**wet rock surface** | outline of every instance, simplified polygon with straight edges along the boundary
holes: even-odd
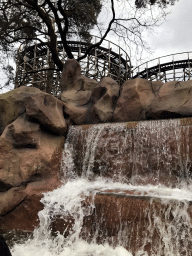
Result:
[[[16,228],[24,230],[33,230],[38,223],[37,218],[37,214],[42,207],[40,201],[43,192],[50,191],[58,187],[61,183],[59,176],[60,163],[64,142],[64,134],[66,133],[67,125],[64,118],[63,111],[64,106],[62,102],[52,96],[42,92],[36,88],[20,87],[20,88],[4,94],[0,95],[0,105],[6,104],[1,109],[1,117],[0,124],[1,128],[0,145],[0,227],[9,230]]]
[[[192,152],[190,146],[192,142],[192,118],[184,119],[147,121],[112,124],[94,125],[86,125],[74,127],[71,131],[68,143],[73,145],[71,156],[74,162],[74,168],[79,175],[87,172],[94,176],[99,176],[107,178],[112,178],[116,181],[124,181],[136,185],[145,185],[150,184],[157,185],[161,184],[170,187],[180,186],[183,182],[188,184],[192,178],[191,171]],[[90,165],[89,158],[93,161]],[[91,148],[88,144],[91,143]]]
[[[21,87],[5,94],[0,95],[0,225],[0,229],[5,231],[14,229],[32,231],[38,224],[37,213],[44,207],[40,201],[43,192],[51,191],[61,185],[59,173],[62,152],[68,124],[95,124],[107,122],[120,122],[135,121],[113,127],[111,123],[100,130],[90,125],[84,125],[76,130],[82,131],[81,136],[71,135],[71,144],[73,148],[74,169],[78,175],[85,174],[89,169],[90,180],[98,176],[116,181],[130,182],[137,185],[160,184],[175,187],[184,181],[187,183],[191,182],[191,169],[192,154],[190,145],[192,144],[192,122],[190,118],[184,118],[169,122],[159,121],[151,123],[142,122],[138,120],[175,118],[192,116],[192,82],[171,82],[163,84],[162,82],[153,82],[142,79],[127,81],[121,87],[111,78],[104,78],[99,82],[82,76],[79,64],[71,59],[69,65],[64,66],[61,90],[60,100],[35,88]],[[144,233],[150,224],[147,215],[152,207],[154,212],[166,211],[167,206],[156,199],[142,198],[138,195],[132,197],[129,192],[127,196],[115,195],[113,190],[104,194],[98,193],[95,198],[95,209],[90,216],[84,217],[84,228],[81,235],[85,237],[88,233],[94,236],[96,229],[96,223],[100,222],[102,229],[97,231],[99,235],[98,241],[104,239],[118,244],[117,232],[122,228],[121,236],[125,237],[125,247],[133,252],[140,244],[138,238],[146,240],[143,250],[148,252],[155,251],[152,244],[147,239],[151,234],[155,242],[160,240],[158,231]],[[73,228],[73,220],[69,217],[68,221],[58,218],[52,225],[52,233],[67,227],[67,236]],[[128,228],[129,223],[134,223],[129,232],[124,231],[124,227]],[[89,165],[89,157],[94,161]],[[83,202],[88,205],[90,200]],[[172,220],[171,214],[168,219]],[[86,145],[88,141],[90,145]]]
[[[192,209],[192,203],[181,202],[175,199],[165,201],[161,198],[144,195],[140,196],[138,192],[134,191],[119,191],[111,190],[97,193],[94,198],[89,197],[82,201],[82,206],[85,209],[89,209],[90,213],[84,216],[80,237],[89,242],[93,239],[98,244],[102,244],[107,243],[115,247],[121,245],[134,255],[137,255],[138,252],[145,254],[146,252],[150,256],[161,252],[161,256],[168,250],[172,251],[172,247],[168,242],[170,238],[170,229],[177,228],[177,238],[173,237],[172,241],[177,243],[177,252],[179,251],[181,255],[185,255],[185,251],[191,251],[191,244],[187,242],[183,248],[182,236],[186,232],[186,238],[190,228],[186,231],[186,226],[184,225],[179,225],[180,222],[184,217],[181,211],[187,208],[189,215],[191,215]],[[58,231],[66,237],[73,231],[74,225],[74,220],[69,215],[66,219],[61,216],[55,216],[55,217],[51,225],[52,234],[55,235]],[[94,199],[94,208],[90,212],[92,201]]]

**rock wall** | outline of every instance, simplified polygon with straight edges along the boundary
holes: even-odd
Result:
[[[69,123],[74,124],[87,124],[111,122],[122,122],[157,119],[162,119],[184,117],[188,117],[192,116],[192,81],[184,81],[186,82],[175,81],[164,83],[160,81],[150,81],[140,78],[126,81],[121,87],[112,79],[104,76],[98,84],[95,80],[86,78],[80,75],[80,68],[78,65],[78,72],[74,60],[68,60],[65,65],[69,65],[69,71],[65,66],[64,70],[67,73],[63,76],[65,88],[61,94],[61,99],[64,103],[64,110],[65,116]],[[71,68],[74,66],[74,70]]]
[[[64,136],[67,130],[67,126],[63,114],[63,103],[52,96],[42,92],[38,88],[21,87],[7,93],[0,95],[0,149],[0,230],[20,229],[27,230],[33,230],[34,226],[38,224],[37,215],[38,211],[43,208],[40,202],[43,192],[49,191],[59,186],[61,182],[58,175],[60,166],[60,162],[64,141]]]

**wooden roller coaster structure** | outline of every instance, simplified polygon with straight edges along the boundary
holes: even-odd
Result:
[[[192,52],[184,52],[163,56],[146,62],[134,68],[132,67],[130,58],[126,52],[119,46],[105,39],[102,45],[92,50],[86,58],[80,61],[82,72],[82,74],[90,78],[92,78],[98,81],[103,77],[108,76],[114,79],[121,85],[128,79],[142,78],[154,81],[160,80],[164,82],[173,81],[186,81],[192,79]],[[60,92],[60,86],[61,73],[53,62],[51,56],[51,54],[48,47],[40,43],[32,46],[21,49],[18,52],[16,75],[15,84],[15,88],[24,85],[37,87],[45,92],[47,87],[51,85],[52,91],[51,93],[57,96]],[[85,42],[67,41],[75,57],[79,57],[86,52],[89,45]],[[64,63],[67,58],[62,46],[61,42],[58,42],[58,51]],[[97,37],[94,37],[96,43]]]
[[[187,81],[192,79],[192,52],[182,52],[180,53],[172,54],[153,59],[153,60],[148,61],[138,66],[132,70],[132,79],[137,78],[142,78],[154,81],[160,80],[164,82],[173,81]]]
[[[37,87],[45,92],[47,87],[51,84],[53,89],[51,93],[57,96],[60,92],[59,85],[60,83],[61,73],[53,62],[51,56],[49,49],[46,45],[40,43],[32,46],[21,49],[19,49],[18,53],[16,71],[15,88],[25,85]],[[121,84],[131,76],[131,65],[130,60],[128,55],[122,48],[115,44],[107,40],[105,40],[102,45],[92,50],[86,58],[80,61],[81,68],[82,74],[90,78],[92,78],[98,81],[103,77],[108,76],[112,78]],[[67,41],[74,55],[80,57],[84,53],[85,53],[89,45],[85,42]],[[67,58],[62,46],[61,42],[58,42],[57,48],[60,56],[64,62]],[[95,39],[96,42],[96,36]]]

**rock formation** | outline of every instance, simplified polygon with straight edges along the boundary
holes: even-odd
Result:
[[[119,85],[112,79],[108,77],[106,77],[102,79],[92,91],[92,99],[94,103],[94,104],[91,111],[92,115],[94,115],[98,123],[102,122],[102,123],[106,122],[110,122],[112,120],[113,114],[119,94]]]
[[[102,175],[107,178],[124,176],[125,180],[134,180],[136,184],[156,184],[160,182],[166,185],[176,184],[180,178],[180,174],[184,158],[187,154],[191,157],[191,149],[188,153],[184,149],[187,133],[190,141],[192,132],[190,119],[181,119],[179,128],[173,125],[168,132],[170,137],[165,139],[164,130],[158,128],[155,134],[155,128],[146,128],[145,124],[141,124],[140,131],[136,131],[139,120],[161,119],[192,116],[192,81],[182,82],[170,82],[166,83],[149,81],[139,78],[125,82],[121,87],[112,79],[108,77],[103,78],[99,82],[81,75],[80,65],[74,60],[68,60],[65,64],[62,79],[60,100],[35,88],[27,87],[21,87],[7,93],[0,95],[0,216],[0,230],[18,229],[32,231],[38,223],[37,214],[43,206],[40,201],[42,193],[57,188],[61,183],[59,173],[62,151],[68,124],[93,124],[109,122],[121,122],[136,121],[123,125],[130,128],[130,132],[123,131],[119,140],[116,136],[119,130],[110,133],[114,135],[107,143],[108,131],[99,139],[99,145],[96,152],[93,168],[93,175]],[[86,134],[79,139],[75,138],[77,143],[73,146],[76,150],[75,161],[76,168],[80,174],[82,163],[81,157],[83,145],[81,140],[86,139]],[[109,204],[114,208],[114,200],[105,196],[97,195],[95,201],[99,210],[105,202],[112,200]],[[106,220],[109,236],[113,237],[113,227]],[[53,232],[58,229],[61,222],[53,223]],[[170,168],[169,177],[166,173],[168,169],[164,168],[164,163],[168,163]],[[172,157],[169,163],[167,157],[168,150]],[[86,133],[91,126],[82,126]],[[109,149],[107,154],[109,159],[105,158],[105,148]],[[140,147],[147,149],[144,153],[140,151]],[[178,155],[178,145],[180,145],[180,159]],[[120,156],[123,147],[125,151],[124,155]],[[162,146],[164,142],[168,143],[166,148]],[[133,147],[133,141],[137,141],[137,145]],[[142,146],[139,140],[143,135]],[[176,129],[179,135],[175,139]],[[133,176],[133,171],[137,171],[137,175]],[[136,214],[137,210],[135,210],[130,214]],[[150,140],[146,139],[150,133]],[[189,173],[184,175],[189,175],[191,169],[190,165]],[[99,168],[101,163],[104,168]],[[157,153],[159,160],[157,164]],[[156,178],[158,172],[158,181]],[[111,215],[112,219],[116,218]]]
[[[1,115],[0,125],[1,129],[0,144],[0,150],[1,154],[0,165],[0,225],[1,229],[11,229],[15,228],[27,230],[33,230],[35,225],[37,225],[37,213],[42,207],[40,200],[43,192],[51,190],[59,186],[61,182],[58,176],[58,171],[60,167],[60,162],[64,140],[64,134],[66,133],[67,127],[63,114],[63,103],[52,96],[42,92],[38,88],[21,87],[10,92],[0,95],[0,103]]]
[[[74,60],[69,60],[65,63],[62,75],[61,86],[61,93],[60,98],[64,103],[64,111],[66,119],[69,124],[71,123],[76,124],[80,124],[89,122],[90,111],[91,105],[91,90],[96,86],[97,82],[93,79],[91,79],[81,75],[81,71],[80,66],[77,62],[77,61],[73,59]]]
[[[117,103],[113,117],[113,120],[117,122],[126,121],[136,121],[145,119],[145,118],[142,114],[143,111],[148,107],[155,96],[152,89],[152,84],[150,81],[139,78],[133,80],[127,81],[123,84],[121,94],[117,102]]]
[[[171,81],[173,82],[168,82],[162,85],[157,95],[152,101],[150,105],[145,109],[145,113],[146,119],[159,119],[168,118],[187,117],[192,116],[192,81],[187,81],[183,82],[177,81]]]
[[[65,106],[64,111],[68,124],[88,124],[108,122],[122,122],[155,119],[162,119],[192,116],[191,102],[192,98],[191,92],[192,86],[192,81],[180,82],[176,82],[176,81],[164,83],[160,81],[150,81],[140,78],[126,81],[121,87],[112,79],[108,77],[102,78],[100,82],[98,83],[94,80],[79,75],[79,67],[74,60],[70,60],[70,68],[74,66],[78,66],[78,73],[75,67],[73,74],[74,79],[72,80],[70,75],[66,76],[69,81],[64,83],[66,88],[61,94],[61,98]],[[70,71],[66,71],[71,74],[71,68]]]

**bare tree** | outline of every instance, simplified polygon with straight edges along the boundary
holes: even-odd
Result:
[[[77,40],[85,40],[89,45],[84,55],[76,59],[79,61],[86,57],[93,49],[101,45],[104,39],[110,35],[115,38],[122,39],[129,48],[131,42],[138,47],[146,48],[142,35],[143,31],[151,28],[157,25],[162,18],[166,15],[165,8],[170,4],[174,4],[175,0],[170,1],[166,0],[94,0],[89,1],[84,0],[0,0],[0,50],[4,53],[8,54],[18,47],[18,43],[26,46],[33,45],[35,41],[39,41],[50,49],[53,61],[60,71],[63,69],[63,62],[60,57],[57,48],[57,43],[60,39],[69,59],[74,58],[72,51],[68,43],[68,38],[74,38]],[[90,33],[93,28],[96,34],[96,29],[100,34],[100,39],[96,44],[91,44],[91,35]]]

